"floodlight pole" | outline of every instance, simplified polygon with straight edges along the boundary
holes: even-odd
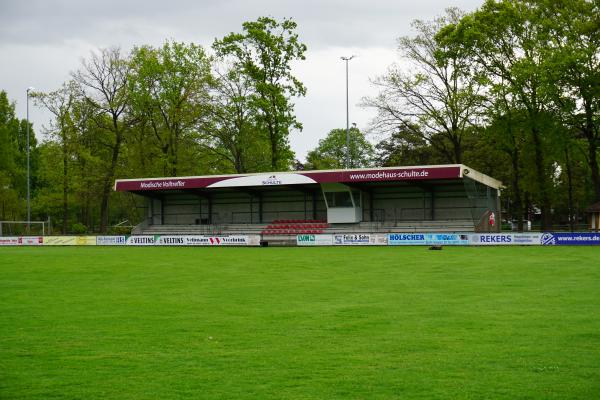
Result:
[[[350,167],[350,145],[349,124],[349,103],[348,86],[349,88],[348,81],[348,65],[349,61],[356,57],[353,55],[349,57],[341,57],[342,60],[345,61],[346,71],[346,168],[349,169]]]
[[[34,89],[33,87],[29,87],[26,91],[26,127],[26,143],[27,165],[27,225],[26,225],[28,235],[30,232],[31,211],[30,204],[30,150],[29,117],[29,97],[30,91]]]

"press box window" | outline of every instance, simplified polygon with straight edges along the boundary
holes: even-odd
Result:
[[[340,192],[325,192],[325,197],[329,208],[330,207],[353,207],[351,196],[349,191],[344,191]]]

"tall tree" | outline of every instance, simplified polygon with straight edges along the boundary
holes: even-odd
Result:
[[[54,120],[51,124],[48,130],[47,134],[59,144],[61,151],[62,179],[61,178],[62,190],[62,233],[66,234],[68,229],[69,201],[70,182],[71,178],[69,175],[70,163],[73,153],[73,143],[75,140],[75,135],[73,123],[71,116],[72,106],[77,95],[77,89],[74,80],[63,84],[61,88],[55,91],[48,93],[34,93],[33,96],[36,100],[36,104],[41,105],[53,114]]]
[[[536,9],[542,28],[543,39],[549,43],[543,67],[547,72],[547,86],[564,122],[569,125],[576,139],[582,139],[587,145],[587,159],[596,201],[600,201],[600,173],[598,161],[598,149],[600,145],[600,21],[600,2],[581,0],[542,0]]]
[[[482,99],[480,82],[473,77],[473,72],[468,58],[459,53],[445,47],[436,40],[437,33],[446,25],[458,23],[463,14],[458,9],[448,8],[445,15],[430,22],[415,20],[412,25],[417,33],[415,37],[402,37],[398,39],[398,52],[406,64],[391,66],[386,74],[375,79],[372,83],[380,90],[377,96],[363,99],[363,106],[373,108],[378,112],[373,124],[373,129],[382,132],[411,132],[432,146],[451,163],[462,163],[463,137],[472,125],[476,124],[479,116]]]
[[[186,44],[166,41],[160,49],[147,46],[135,48],[132,54],[130,88],[134,109],[138,114],[140,119],[145,119],[149,128],[153,133],[163,156],[163,174],[169,176],[177,176],[180,154],[184,142],[189,145],[193,145],[194,127],[207,108],[209,88],[211,84],[210,61],[203,48],[194,44]]]
[[[325,138],[320,140],[318,146],[307,154],[306,169],[340,169],[345,167],[346,151],[346,129],[332,129]],[[373,146],[367,140],[362,132],[356,126],[349,129],[350,143],[350,168],[357,168],[368,167],[373,164],[374,154]]]
[[[252,83],[248,76],[238,69],[237,65],[223,61],[215,66],[215,84],[211,93],[211,100],[209,106],[208,118],[203,120],[200,129],[207,142],[207,149],[233,167],[234,171],[238,173],[252,172],[269,170],[270,166],[269,160],[270,148],[266,137],[260,134],[260,129],[257,125],[257,109],[253,107],[251,97],[254,93]]]
[[[0,94],[0,211],[3,219],[22,219],[24,215],[27,186],[27,121],[18,119],[15,113],[15,104],[9,100],[6,92],[2,90]],[[31,192],[33,197],[35,193],[37,181],[38,153],[36,135],[30,122],[29,128],[30,162]]]
[[[464,17],[458,24],[449,25],[438,34],[438,40],[470,60],[481,69],[481,75],[488,79],[494,93],[507,93],[510,98],[517,102],[517,107],[525,113],[532,153],[533,169],[536,177],[530,181],[535,188],[534,195],[542,214],[541,228],[546,231],[551,225],[551,160],[546,151],[551,148],[549,135],[545,135],[546,124],[552,111],[546,76],[544,64],[547,53],[547,41],[543,40],[542,26],[536,8],[540,5],[534,1],[522,0],[516,1],[503,0],[499,1],[487,0],[481,8],[472,14]]]
[[[127,132],[135,120],[127,111],[130,104],[130,92],[128,88],[128,80],[130,73],[130,62],[121,55],[120,49],[115,48],[101,50],[97,53],[92,53],[90,59],[82,61],[82,68],[73,74],[73,78],[78,83],[80,94],[85,100],[95,110],[93,119],[97,127],[107,134],[100,141],[109,151],[109,156],[102,181],[102,186],[100,212],[100,231],[104,233],[107,229],[109,221],[109,200],[122,147]]]
[[[293,153],[289,147],[288,138],[291,129],[301,129],[301,125],[296,119],[292,97],[305,95],[306,90],[304,86],[291,72],[292,63],[297,60],[305,60],[306,45],[300,42],[295,31],[297,25],[292,19],[285,19],[280,22],[268,17],[260,17],[255,21],[243,23],[243,32],[230,34],[214,42],[213,47],[219,56],[230,56],[234,63],[252,82],[253,92],[250,96],[251,104],[258,111],[257,118],[261,130],[265,132],[270,144],[271,169],[288,169],[293,159]]]

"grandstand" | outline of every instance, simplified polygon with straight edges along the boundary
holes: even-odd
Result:
[[[146,219],[134,228],[133,234],[208,234],[219,235],[256,233],[273,240],[299,234],[379,232],[481,232],[500,231],[500,197],[501,182],[461,164],[448,165],[420,166],[341,170],[281,172],[166,178],[122,179],[115,182],[115,190],[133,193],[146,199]]]

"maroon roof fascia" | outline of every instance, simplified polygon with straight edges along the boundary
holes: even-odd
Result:
[[[461,166],[445,166],[443,167],[416,167],[371,169],[328,171],[307,171],[271,173],[267,173],[263,175],[285,175],[290,174],[303,175],[313,180],[317,183],[344,183],[361,182],[410,181],[450,179],[456,179],[461,177]],[[115,181],[115,191],[145,191],[168,190],[181,190],[199,188],[206,188],[215,183],[249,175],[226,175],[222,176],[157,178],[122,180]]]

